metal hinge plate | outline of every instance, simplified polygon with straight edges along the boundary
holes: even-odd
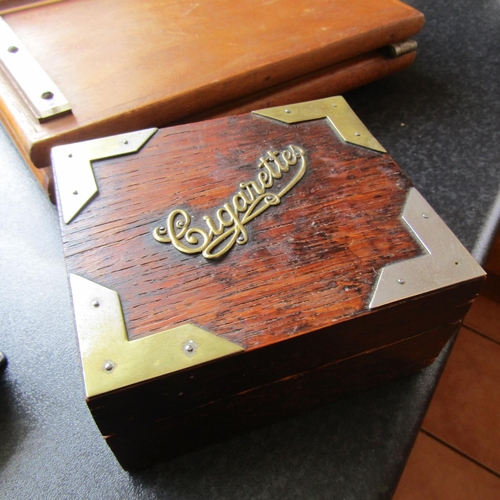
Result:
[[[38,120],[41,122],[71,111],[71,105],[56,85],[39,64],[31,55],[21,41],[8,25],[3,18],[0,18],[0,63],[4,71],[15,86]]]

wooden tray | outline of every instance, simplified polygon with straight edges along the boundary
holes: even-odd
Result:
[[[459,325],[485,274],[341,97],[259,111],[255,113],[157,130],[152,129],[54,148],[52,154],[67,267],[69,272],[89,408],[122,466],[134,469],[295,413],[352,391],[365,389],[414,372],[431,363]]]
[[[411,52],[392,59],[384,47],[401,42],[419,32],[425,19],[421,13],[395,0],[319,0],[312,5],[307,1],[257,2],[253,0],[242,0],[236,4],[225,0],[194,2],[139,2],[131,0],[66,0],[53,4],[5,15],[4,19],[19,41],[6,40],[2,49],[5,61],[18,61],[27,50],[51,80],[55,88],[40,88],[34,97],[44,105],[50,105],[50,99],[40,100],[40,95],[54,94],[54,108],[66,110],[65,114],[38,119],[9,77],[0,74],[0,112],[2,120],[26,159],[37,167],[48,166],[50,147],[153,126],[163,126],[202,113],[208,116],[232,114],[268,106],[334,95],[406,67],[414,60],[414,44],[406,47]],[[71,112],[55,104],[61,94],[69,104]],[[29,76],[27,85],[38,81],[38,77]],[[7,50],[13,46],[21,49],[14,53]]]

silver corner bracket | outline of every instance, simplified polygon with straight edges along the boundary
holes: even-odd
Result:
[[[94,176],[91,161],[137,152],[156,132],[156,127],[143,130],[97,139],[52,148],[52,166],[56,179],[63,219],[66,224],[72,221],[75,217],[93,197],[99,190]]]
[[[425,252],[422,256],[385,266],[379,274],[369,306],[372,309],[385,305],[466,281],[484,276],[485,272],[474,259],[423,197],[415,188],[411,188],[408,193],[407,199],[403,210],[402,219],[415,238],[422,246]]]

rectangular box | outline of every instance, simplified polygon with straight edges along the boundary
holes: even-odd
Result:
[[[340,96],[161,130],[151,129],[53,148],[52,161],[56,180],[65,256],[69,273],[89,408],[106,440],[125,469],[136,468],[279,419],[353,391],[362,390],[417,371],[431,363],[460,324],[484,278],[483,271]]]
[[[415,44],[406,44],[407,53],[399,50],[407,39],[420,31],[425,19],[420,12],[395,0],[339,0],[262,2],[253,0],[184,2],[117,0],[65,0],[59,2],[5,15],[0,27],[0,58],[4,71],[0,73],[0,113],[3,122],[27,161],[40,168],[50,165],[50,150],[53,146],[151,127],[159,127],[185,119],[194,120],[201,112],[208,116],[240,113],[265,107],[334,95],[364,84],[408,66],[415,57]],[[398,58],[388,57],[387,46],[400,43],[393,52]]]

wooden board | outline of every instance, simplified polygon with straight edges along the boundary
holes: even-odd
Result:
[[[0,111],[2,119],[21,151],[37,168],[49,165],[49,153],[51,146],[153,126],[162,126],[231,102],[230,108],[242,110],[237,99],[269,89],[270,96],[273,88],[288,82],[302,93],[297,100],[325,97],[325,80],[330,80],[330,96],[393,72],[411,63],[414,53],[395,61],[377,52],[380,48],[406,39],[419,31],[424,21],[422,14],[396,0],[386,0],[374,3],[368,0],[323,0],[312,5],[306,1],[257,2],[246,0],[237,3],[221,0],[214,2],[136,2],[132,0],[67,0],[51,5],[6,15],[5,20],[72,105],[73,113],[40,124],[6,77],[0,78]],[[353,60],[354,70],[337,75],[338,65]],[[294,80],[311,74],[311,89],[304,96],[305,82]],[[289,94],[266,103],[272,106],[292,101]],[[248,102],[245,112],[256,107]],[[354,59],[369,54],[368,60]]]
[[[0,15],[3,15],[23,10],[29,9],[46,5],[64,0],[0,0]]]
[[[88,404],[96,421],[124,468],[135,468],[261,424],[275,420],[355,390],[361,390],[416,371],[430,363],[458,327],[482,281],[482,271],[462,280],[373,309],[370,304],[381,271],[392,263],[411,261],[427,253],[401,218],[412,184],[388,154],[345,142],[328,119],[314,119],[288,124],[255,114],[224,118],[159,130],[138,153],[93,162],[99,193],[67,224],[60,215],[67,271],[119,293],[130,344],[191,323],[240,348],[241,352],[88,397]],[[217,220],[217,209],[227,206],[220,220],[229,223],[227,204],[236,203],[233,198],[268,165],[276,165],[286,157],[284,150],[300,151],[307,166],[304,176],[276,203],[244,226],[249,241],[234,244],[221,258],[211,259],[198,252],[182,253],[170,243],[161,243],[152,236],[174,209],[184,210],[192,217],[176,228],[203,227],[205,215]],[[286,189],[300,156],[273,179],[272,191]],[[68,145],[53,157],[65,161],[78,158],[78,149]],[[447,267],[466,266],[449,245]],[[179,438],[185,426],[200,426],[194,439]],[[189,250],[201,246],[202,236],[190,245],[179,235]],[[418,216],[432,219],[428,212]],[[289,114],[299,108],[288,107]]]

